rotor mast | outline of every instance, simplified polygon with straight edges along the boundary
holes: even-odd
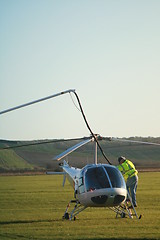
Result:
[[[95,140],[95,151],[94,162],[97,166],[97,142]]]
[[[95,150],[94,157],[94,162],[97,166],[98,160],[98,145],[97,141],[100,140],[102,140],[102,137],[98,134],[94,134]]]

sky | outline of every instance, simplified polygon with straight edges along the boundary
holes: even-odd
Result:
[[[63,91],[74,88],[79,97],[88,122],[93,132],[104,136],[114,137],[149,136],[156,137],[160,136],[160,29],[160,0],[53,0],[0,0],[0,111]],[[77,108],[78,104],[73,94],[66,94],[47,101],[1,115],[0,116],[0,139],[17,140],[49,139],[58,138],[76,138],[90,135],[80,111]]]

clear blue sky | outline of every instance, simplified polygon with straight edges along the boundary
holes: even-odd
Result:
[[[154,0],[54,0],[0,0],[0,111],[18,105],[68,89],[75,89],[80,98],[88,121],[93,131],[104,136],[122,137],[137,136],[160,136],[160,0]],[[36,139],[82,137],[90,135],[80,113],[73,104],[69,94],[45,102],[9,113],[0,116],[0,139]]]

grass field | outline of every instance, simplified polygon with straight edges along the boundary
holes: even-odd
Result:
[[[0,176],[0,240],[13,239],[30,239],[34,240],[49,239],[160,239],[160,172],[154,172],[152,173],[139,173],[139,183],[137,193],[138,208],[137,210],[138,214],[143,214],[142,220],[125,218],[115,218],[115,213],[105,208],[89,208],[79,214],[76,221],[62,220],[62,216],[69,200],[73,198],[73,191],[67,181],[64,189],[62,186],[62,176],[45,175],[37,176]]]

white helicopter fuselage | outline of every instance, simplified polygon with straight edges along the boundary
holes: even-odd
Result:
[[[64,161],[62,167],[71,185],[74,189],[75,194],[75,198],[79,201],[81,205],[88,207],[110,207],[117,206],[126,200],[127,192],[125,182],[123,177],[119,171],[116,167],[105,164],[95,164],[87,165],[82,169],[71,167]]]

